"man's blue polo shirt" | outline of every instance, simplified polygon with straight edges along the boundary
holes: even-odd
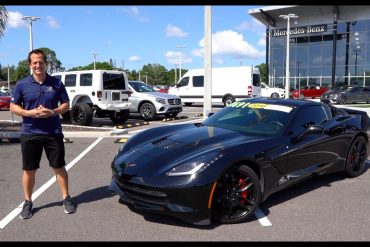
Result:
[[[41,84],[35,81],[32,75],[23,79],[18,81],[15,87],[11,101],[13,103],[22,106],[24,109],[29,110],[39,107],[41,105],[45,107],[45,108],[54,109],[58,107],[59,103],[69,102],[69,98],[63,83],[58,79],[47,74],[45,81]],[[22,134],[33,135],[62,135],[61,121],[58,115],[47,118],[39,118],[23,117]]]

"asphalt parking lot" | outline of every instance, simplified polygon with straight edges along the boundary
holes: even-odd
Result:
[[[46,158],[43,156],[37,175],[34,193],[34,216],[28,220],[21,220],[18,215],[23,198],[21,183],[20,145],[16,143],[0,144],[0,156],[2,171],[0,175],[0,241],[6,241],[277,241],[370,241],[370,219],[368,215],[370,211],[370,163],[367,162],[365,174],[353,179],[348,179],[339,174],[327,175],[309,180],[274,194],[262,204],[260,210],[262,218],[253,217],[246,223],[231,225],[219,225],[215,224],[205,227],[193,226],[167,216],[137,212],[118,202],[118,197],[108,190],[111,176],[110,163],[121,144],[115,142],[120,136],[109,137],[71,137],[72,143],[66,143],[66,159],[70,182],[70,192],[78,204],[78,209],[75,214],[67,215],[63,212],[60,190],[53,180],[53,171],[48,167]],[[128,128],[124,136],[128,137],[141,130],[162,125],[201,121],[202,117],[194,117],[202,110],[196,107],[186,107],[181,115],[186,115],[188,118],[169,121],[152,121],[148,124]],[[0,120],[4,119],[4,115],[10,112],[0,112]],[[102,120],[101,126],[109,127],[109,123]],[[132,118],[133,123],[138,119]]]

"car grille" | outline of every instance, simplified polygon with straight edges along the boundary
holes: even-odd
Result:
[[[156,188],[140,185],[124,181],[116,176],[115,176],[119,186],[122,190],[124,192],[125,196],[131,200],[135,203],[147,203],[162,206],[166,205],[168,203],[168,199],[166,194],[161,190]]]
[[[181,103],[181,99],[168,99],[168,103],[171,105],[180,105]]]

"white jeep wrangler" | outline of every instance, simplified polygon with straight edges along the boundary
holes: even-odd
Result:
[[[110,117],[115,124],[123,123],[128,119],[130,106],[128,99],[131,93],[128,86],[128,82],[126,73],[121,71],[101,70],[84,70],[82,71],[56,72],[51,75],[60,79],[65,85],[70,101],[70,111],[69,111],[62,115],[64,119],[71,119],[72,124],[88,126],[91,124],[93,117]]]

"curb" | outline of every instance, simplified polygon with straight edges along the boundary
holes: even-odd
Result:
[[[143,121],[145,122],[141,122],[130,124],[117,125],[115,128],[117,129],[121,129],[134,127],[146,125],[149,125],[149,122]]]
[[[176,120],[189,118],[186,116],[178,116],[180,117],[170,118],[165,118],[161,121],[166,122]]]

